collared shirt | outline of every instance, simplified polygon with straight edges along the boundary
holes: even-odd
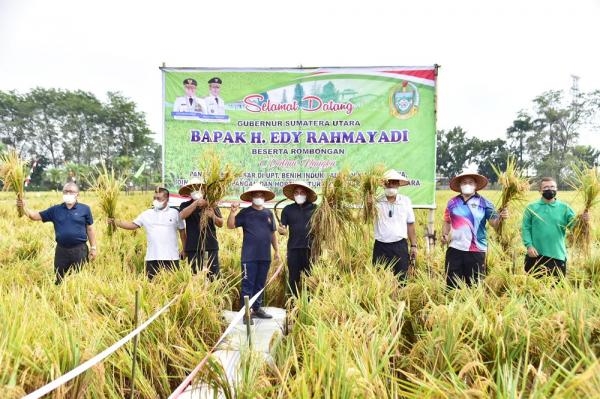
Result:
[[[522,227],[522,241],[526,248],[533,246],[541,256],[545,256],[564,261],[567,259],[567,253],[565,241],[566,233],[566,229],[569,228],[575,217],[575,213],[569,205],[558,200],[547,202],[541,199],[528,205],[523,216]]]
[[[486,222],[490,219],[496,219],[498,215],[492,203],[477,193],[473,194],[466,202],[461,195],[451,198],[444,213],[444,221],[451,224],[451,241],[448,246],[462,251],[483,252],[487,251],[487,243]]]
[[[221,97],[217,97],[210,95],[204,98],[206,106],[206,113],[208,114],[221,115],[225,115],[225,105],[223,100]]]
[[[159,211],[150,208],[142,213],[132,222],[145,229],[147,237],[147,247],[145,261],[155,260],[179,260],[178,239],[178,230],[185,230],[185,225],[177,210],[172,208],[167,207]]]
[[[390,243],[399,241],[408,237],[407,224],[411,224],[415,222],[415,217],[410,198],[403,195],[397,194],[394,202],[390,203],[385,196],[377,198],[376,206],[378,215],[375,221],[374,230],[375,240],[385,243]]]
[[[93,224],[93,218],[89,206],[77,202],[69,209],[65,203],[53,206],[39,213],[43,222],[53,222],[55,233],[55,238],[58,245],[62,247],[71,248],[86,242],[88,240],[87,231],[87,226]]]
[[[200,221],[205,208],[200,209],[196,208],[185,220],[186,234],[185,252],[200,252],[202,248],[202,240],[204,240],[204,250],[218,250],[219,248],[217,238],[216,227],[213,219],[209,218],[206,228],[200,230]],[[195,201],[193,200],[189,200],[180,204],[180,211],[192,205]],[[217,206],[214,211],[217,217],[222,217],[220,210]]]
[[[310,227],[310,220],[316,207],[314,203],[310,203],[308,202],[301,205],[294,203],[290,204],[283,208],[281,216],[281,224],[285,226],[289,226],[289,236],[287,244],[287,249],[303,249],[310,248],[310,239],[309,235]]]
[[[243,236],[241,262],[260,261],[271,261],[271,237],[276,228],[275,222],[272,211],[265,208],[258,210],[251,206],[241,210],[235,217],[235,226],[243,228]]]

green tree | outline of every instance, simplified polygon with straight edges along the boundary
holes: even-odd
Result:
[[[32,150],[39,154],[47,154],[54,168],[59,167],[63,161],[62,148],[62,133],[59,122],[60,112],[58,104],[64,94],[63,92],[53,89],[48,89],[36,88],[25,96],[25,100],[32,107],[28,116],[31,121],[32,132],[37,144]]]
[[[437,133],[437,140],[436,169],[438,174],[450,178],[461,172],[472,160],[473,154],[472,139],[468,138],[466,132],[460,127],[455,127],[449,131],[439,130]]]
[[[19,95],[13,91],[9,92],[0,92],[0,136],[1,142],[21,151],[26,153],[31,151],[32,144],[29,118],[30,108],[25,100]]]
[[[61,129],[63,133],[63,155],[65,160],[83,165],[90,165],[95,159],[95,153],[96,143],[99,139],[102,128],[102,119],[104,111],[103,107],[100,101],[90,93],[79,91],[74,92],[66,92],[60,99],[58,103],[60,117]]]
[[[586,165],[587,167],[598,166],[598,163],[600,155],[600,151],[596,149],[589,145],[576,145],[573,149],[572,153],[575,159],[580,162]]]
[[[506,170],[507,160],[510,153],[506,144],[506,141],[502,139],[497,139],[486,141],[475,138],[470,142],[473,149],[473,162],[478,165],[478,172],[488,178],[491,183],[496,183],[498,179],[493,167],[494,166],[501,170]]]
[[[339,93],[336,89],[334,84],[330,81],[324,85],[320,97],[324,102],[332,101],[336,101],[337,102],[339,97]]]
[[[533,169],[538,177],[545,176],[553,176],[559,184],[563,181],[569,165],[574,160],[594,155],[576,149],[577,143],[581,129],[586,126],[593,126],[593,118],[598,115],[598,105],[600,105],[600,91],[580,94],[567,99],[562,91],[552,90],[543,93],[533,99],[533,110],[530,114],[521,110],[513,123],[507,130],[507,138],[511,152],[517,155],[520,166],[528,166]]]
[[[295,85],[294,91],[294,95],[293,97],[295,101],[299,104],[302,104],[302,100],[304,97],[304,90],[303,86],[299,83]]]
[[[531,142],[531,138],[535,131],[531,116],[524,111],[520,111],[513,123],[507,130],[508,145],[512,154],[515,154],[518,168],[523,168],[527,166],[527,150],[528,146]]]
[[[138,111],[134,103],[119,93],[107,92],[108,102],[104,104],[89,92],[37,88],[21,96],[15,92],[0,92],[0,142],[18,149],[26,159],[44,159],[44,165],[54,169],[46,180],[53,188],[56,184],[56,174],[60,172],[66,175],[65,164],[75,165],[79,169],[87,169],[106,160],[110,167],[113,160],[133,159],[129,164],[140,165],[144,162],[151,164],[160,172],[160,148],[152,139],[152,132],[148,129],[144,114]]]

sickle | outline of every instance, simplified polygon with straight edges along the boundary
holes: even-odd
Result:
[[[281,203],[289,199],[287,198],[284,197],[284,198],[276,203],[274,207],[274,213],[278,223],[280,226],[281,222],[277,212],[277,206]]]

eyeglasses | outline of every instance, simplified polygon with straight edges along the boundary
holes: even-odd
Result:
[[[68,190],[63,190],[63,194],[78,194],[78,191]]]

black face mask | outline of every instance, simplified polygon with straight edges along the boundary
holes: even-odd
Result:
[[[554,199],[557,193],[557,191],[555,190],[544,190],[543,192],[542,190],[542,195],[546,200],[550,200]]]

